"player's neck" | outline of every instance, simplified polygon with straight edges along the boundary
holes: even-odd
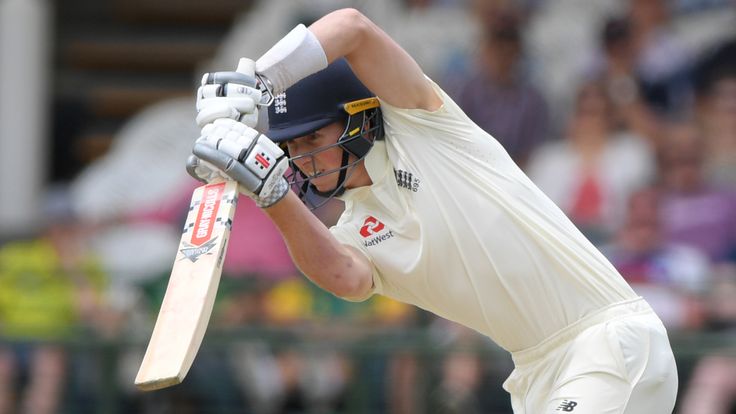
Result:
[[[350,189],[369,186],[373,184],[372,180],[369,175],[365,166],[365,161],[363,160],[355,165],[354,170],[346,182],[345,188]]]

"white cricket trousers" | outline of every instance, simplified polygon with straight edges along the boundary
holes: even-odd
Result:
[[[502,387],[510,394],[514,414],[672,414],[677,392],[677,370],[665,327],[643,298],[639,298],[609,306],[563,329],[532,348],[511,354],[516,367]]]

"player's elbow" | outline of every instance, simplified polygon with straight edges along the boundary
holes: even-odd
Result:
[[[335,260],[332,265],[313,268],[311,272],[304,272],[308,277],[323,289],[339,297],[349,299],[353,299],[366,297],[369,293],[373,285],[371,268],[365,261],[353,255],[349,253],[343,256],[341,260]]]
[[[358,10],[354,8],[343,8],[345,9],[340,9],[334,12],[336,16],[339,20],[341,24],[360,29],[363,28],[367,28],[370,24],[370,20],[362,13]]]
[[[353,8],[346,8],[335,11],[334,14],[338,24],[343,28],[342,33],[351,35],[351,43],[358,44],[370,34],[374,25],[368,17],[367,17],[358,10]]]
[[[295,262],[302,273],[321,288],[339,297],[352,299],[368,296],[373,284],[373,267],[367,258],[355,248],[337,243],[334,239],[330,239],[334,243],[326,243],[322,248],[305,250],[294,256]]]
[[[366,297],[370,291],[372,284],[363,278],[353,274],[351,275],[340,275],[335,278],[336,283],[333,284],[328,290],[335,296],[346,299],[357,299]]]

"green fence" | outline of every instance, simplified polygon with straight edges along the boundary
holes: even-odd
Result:
[[[412,412],[439,412],[437,402],[442,396],[440,384],[443,376],[443,364],[449,355],[462,354],[477,357],[482,373],[474,402],[486,413],[511,413],[508,398],[500,385],[512,368],[509,356],[488,341],[480,340],[464,346],[452,346],[427,329],[410,328],[374,329],[343,327],[338,329],[310,326],[284,328],[254,327],[228,331],[213,329],[209,331],[190,373],[183,384],[161,391],[142,393],[132,387],[133,378],[148,338],[138,337],[120,337],[107,340],[83,333],[62,344],[69,356],[61,413],[81,414],[86,413],[112,414],[133,413],[269,413],[267,409],[256,404],[243,387],[244,374],[257,382],[263,379],[257,368],[239,367],[239,356],[249,354],[243,360],[264,355],[271,357],[289,355],[304,364],[314,364],[313,359],[328,355],[346,365],[347,381],[335,405],[311,403],[311,410],[277,411],[282,412],[314,412],[377,413],[397,411],[397,406],[411,407]],[[727,334],[672,334],[671,340],[678,362],[681,396],[696,361],[705,354],[720,353],[736,358],[736,338]],[[21,372],[28,355],[28,345],[0,340],[0,343],[16,352],[20,361]],[[26,375],[15,378],[19,392],[28,381]]]

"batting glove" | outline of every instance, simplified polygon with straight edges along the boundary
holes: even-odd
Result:
[[[259,126],[259,114],[258,107],[262,99],[263,93],[257,88],[258,80],[254,73],[255,64],[251,59],[241,58],[236,71],[207,73],[203,75],[201,85],[198,89],[196,104],[197,113],[196,122],[202,128],[220,118],[226,118],[241,122],[252,128]]]
[[[240,191],[253,199],[259,207],[264,208],[271,206],[283,198],[290,189],[283,175],[288,167],[288,159],[282,149],[267,137],[252,128],[232,119],[223,118],[206,125],[202,130],[202,135],[194,144],[193,153],[187,161],[187,171],[195,178],[205,183],[222,178],[236,180],[240,185]]]

